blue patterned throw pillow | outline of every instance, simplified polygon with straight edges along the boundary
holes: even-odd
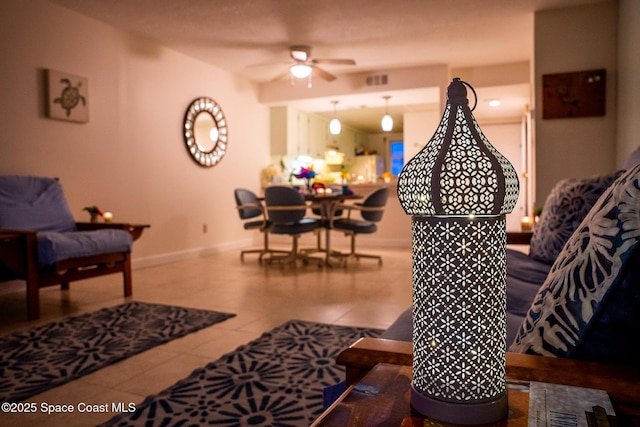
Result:
[[[513,344],[509,350],[514,352],[592,360],[611,363],[640,364],[634,349],[640,333],[640,165],[625,173],[603,194],[572,236],[553,265],[548,276],[535,298]]]
[[[530,244],[530,256],[536,260],[549,264],[553,263],[570,237],[601,195],[624,171],[618,171],[612,174],[590,177],[583,179],[566,179],[561,181],[555,186],[545,202],[541,216],[532,236]]]

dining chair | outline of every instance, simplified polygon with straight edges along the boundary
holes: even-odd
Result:
[[[272,255],[266,260],[269,262],[296,263],[300,258],[305,262],[309,260],[320,261],[322,260],[307,256],[298,250],[298,244],[299,238],[302,234],[316,231],[321,224],[320,220],[313,218],[306,217],[307,206],[304,197],[291,187],[279,186],[266,187],[265,194],[265,202],[268,219],[270,223],[269,232],[275,234],[280,234],[289,235],[293,238],[292,248],[283,256],[276,256]]]
[[[341,204],[336,206],[334,210],[343,210],[347,213],[346,217],[338,217],[332,216],[330,220],[330,229],[342,231],[346,235],[350,237],[350,253],[344,253],[332,251],[330,256],[340,258],[345,261],[345,266],[348,259],[353,258],[357,260],[361,258],[368,258],[377,259],[379,264],[383,263],[380,255],[367,254],[356,252],[356,237],[360,234],[371,234],[377,231],[377,223],[382,219],[389,192],[388,187],[381,187],[368,195],[362,203],[348,204]],[[351,217],[353,211],[359,211],[361,219]]]
[[[244,259],[244,255],[254,253],[259,255],[258,259],[261,263],[264,255],[271,253],[287,253],[287,251],[277,250],[273,250],[269,248],[269,230],[270,224],[268,220],[262,203],[254,192],[243,188],[238,188],[234,190],[236,206],[240,219],[244,221],[243,226],[245,230],[259,230],[263,235],[263,247],[259,249],[254,249],[242,250],[240,255],[242,262]]]

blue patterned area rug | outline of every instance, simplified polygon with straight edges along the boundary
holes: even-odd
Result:
[[[130,302],[121,305],[47,324],[0,337],[0,402],[22,400],[78,378],[155,346],[223,321],[236,315],[205,310],[136,302]]]
[[[339,352],[361,337],[375,337],[381,335],[382,330],[324,324],[293,320],[282,325],[200,369],[195,370],[191,375],[158,394],[147,397],[134,413],[117,415],[102,426],[192,426],[213,425],[229,427],[241,426],[282,427],[307,426],[323,412],[323,391],[325,387],[334,385],[344,379],[344,369],[334,363]]]

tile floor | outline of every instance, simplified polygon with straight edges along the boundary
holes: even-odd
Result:
[[[345,268],[319,268],[313,264],[295,269],[260,265],[254,255],[247,255],[242,263],[237,250],[151,267],[134,270],[134,300],[192,307],[235,313],[236,317],[132,357],[77,380],[31,398],[30,402],[60,404],[128,402],[139,403],[148,395],[161,391],[198,368],[288,320],[295,319],[354,326],[385,328],[411,303],[411,248],[370,248],[366,251],[382,254],[384,262],[380,267],[375,260],[362,260]],[[112,275],[70,284],[72,290],[61,292],[57,286],[41,290],[41,319],[31,324],[25,321],[24,283],[18,282],[3,283],[0,287],[0,334],[123,303],[121,276]],[[108,420],[115,414],[76,414],[47,415],[40,413],[16,416],[0,413],[0,426],[89,426]]]

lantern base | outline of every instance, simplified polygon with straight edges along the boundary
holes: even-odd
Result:
[[[494,400],[479,403],[457,402],[445,401],[426,396],[415,389],[413,385],[411,387],[411,406],[418,412],[424,416],[448,423],[459,424],[486,424],[496,422],[508,416],[508,397],[506,391]]]

